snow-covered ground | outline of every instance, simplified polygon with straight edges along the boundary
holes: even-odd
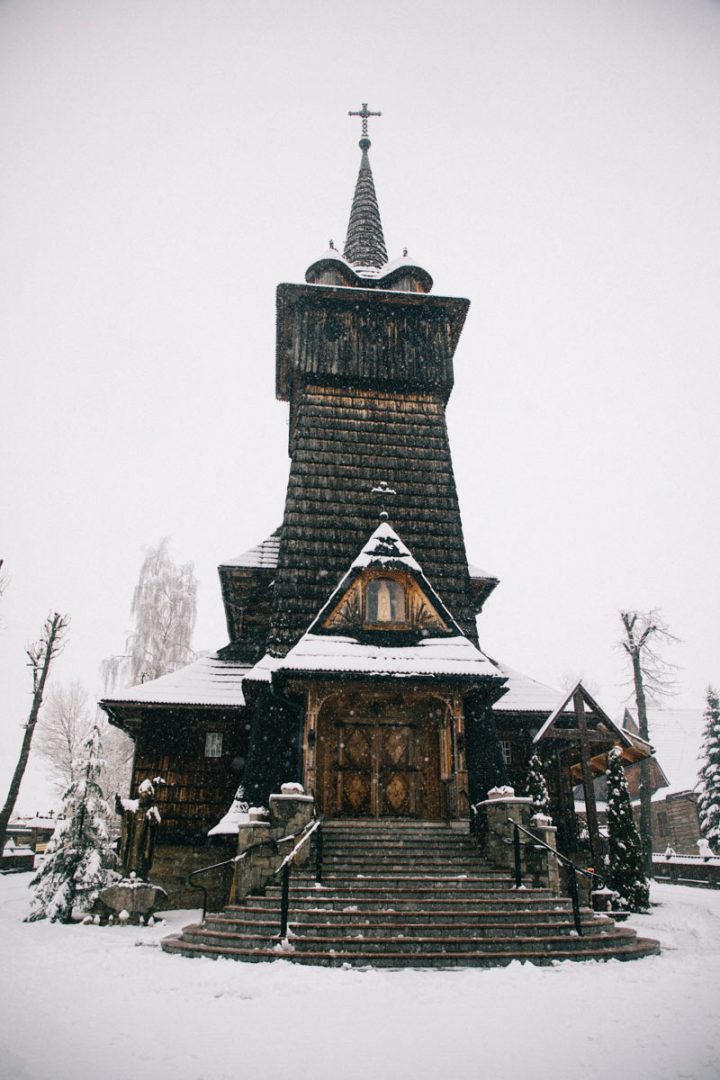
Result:
[[[325,970],[299,967],[282,960],[266,965],[245,965],[227,961],[191,960],[162,954],[158,944],[165,934],[198,916],[191,911],[169,913],[166,927],[128,928],[21,922],[29,907],[28,874],[0,875],[0,1077],[9,1080],[127,1080],[135,1075],[159,1080],[312,1080],[430,1080],[435,1078],[505,1080],[717,1080],[720,1070],[720,893],[664,884],[653,886],[653,913],[633,920],[642,935],[660,938],[663,955],[632,963],[559,964],[543,969],[516,963],[505,969],[436,972]]]

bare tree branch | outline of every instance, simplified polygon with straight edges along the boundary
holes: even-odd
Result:
[[[33,682],[33,696],[31,708],[25,731],[18,761],[10,786],[7,798],[0,815],[0,853],[3,849],[9,821],[13,811],[28,762],[32,740],[38,718],[51,663],[63,646],[63,638],[69,622],[68,617],[52,612],[46,620],[40,640],[28,646],[27,651]]]
[[[618,643],[630,660],[632,685],[637,712],[639,734],[644,740],[649,741],[647,701],[657,702],[658,697],[674,694],[676,686],[674,674],[677,668],[662,656],[659,649],[678,640],[670,631],[657,608],[646,612],[632,610],[620,611],[620,617],[623,628],[623,636]],[[640,760],[640,832],[646,878],[652,878],[652,817],[649,760],[645,758]]]

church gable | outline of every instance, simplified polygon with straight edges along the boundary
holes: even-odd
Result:
[[[403,632],[423,635],[446,635],[457,630],[456,624],[428,583],[419,565],[408,548],[389,524],[385,520],[372,534],[346,575],[310,628],[315,633],[329,632],[358,634],[378,632]]]
[[[413,577],[406,573],[374,569],[361,572],[343,594],[330,613],[316,629],[331,631],[347,632],[400,630],[422,632],[449,633],[448,625]]]

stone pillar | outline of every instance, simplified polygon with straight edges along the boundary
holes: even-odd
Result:
[[[233,893],[236,902],[241,902],[252,892],[259,892],[270,882],[285,856],[291,852],[297,840],[297,836],[312,819],[314,802],[313,797],[305,794],[301,784],[292,783],[282,785],[281,793],[271,795],[269,800],[270,810],[269,816],[261,811],[250,811],[250,821],[238,827],[238,855],[251,849],[247,856],[237,863]],[[298,862],[305,863],[309,858],[310,841],[298,854]]]
[[[515,797],[513,787],[492,788],[488,795],[488,799],[477,804],[477,810],[480,816],[481,832],[484,836],[485,853],[489,861],[499,867],[514,872],[513,830],[507,819],[512,819],[528,829],[532,810],[532,799],[525,797]]]
[[[281,794],[272,794],[269,799],[270,811],[270,819],[274,838],[279,841],[284,837],[300,832],[312,821],[314,802],[313,796],[304,794],[302,786],[298,784],[282,784]],[[292,849],[296,841],[289,841],[284,845],[279,845],[277,866]],[[303,865],[308,862],[310,851],[309,841],[298,854],[298,864]]]
[[[533,883],[550,890],[553,895],[557,896],[561,894],[559,865],[558,860],[543,848],[533,848],[531,844],[527,849],[527,862],[528,870],[533,876]],[[530,820],[530,828],[534,835],[553,849],[557,848],[556,840],[557,828],[552,824],[552,820],[548,815],[536,814]]]
[[[269,843],[266,848],[251,851],[245,858],[236,864],[232,901],[238,903],[243,901],[249,893],[259,890],[264,883],[261,873],[262,863],[266,861],[260,858],[261,854],[267,857],[272,849]],[[240,854],[262,841],[269,841],[273,839],[270,822],[266,820],[252,820],[247,823],[240,825],[238,829],[238,846],[237,853]]]

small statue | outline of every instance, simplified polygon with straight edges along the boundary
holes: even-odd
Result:
[[[161,817],[155,801],[155,789],[152,782],[146,779],[139,786],[137,799],[124,799],[115,794],[115,811],[122,816],[122,828],[120,854],[124,875],[128,877],[132,874],[144,881],[148,881],[154,853],[156,829],[161,822]],[[162,782],[157,777],[155,783]]]

